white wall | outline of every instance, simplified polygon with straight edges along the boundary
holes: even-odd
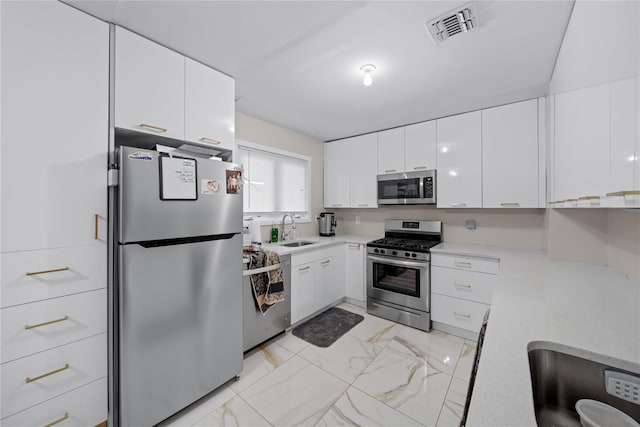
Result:
[[[550,100],[556,94],[588,87],[604,85],[621,80],[638,77],[640,73],[640,1],[582,1],[578,0],[575,4],[571,19],[565,35],[550,83]],[[582,262],[607,265],[640,283],[640,212],[632,212],[619,209],[551,209],[546,212],[544,226],[544,248],[551,259]],[[640,138],[640,122],[636,130],[636,138]],[[552,153],[549,163],[553,162]]]
[[[323,210],[323,142],[283,127],[272,124],[242,113],[236,112],[235,132],[236,138],[255,143],[280,149],[311,157],[311,212],[314,217]],[[308,236],[318,235],[318,225],[312,222],[308,224],[298,224],[298,228],[301,232],[303,237]],[[268,240],[270,236],[270,225],[261,227],[262,235],[262,240]]]

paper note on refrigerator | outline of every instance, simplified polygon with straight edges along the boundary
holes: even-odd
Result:
[[[197,195],[196,164],[196,159],[187,159],[163,156],[161,159],[161,200],[197,200]]]

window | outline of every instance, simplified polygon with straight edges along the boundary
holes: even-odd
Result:
[[[311,161],[309,157],[239,140],[237,144],[237,162],[243,165],[244,169],[243,178],[243,208],[245,217],[252,216],[256,219],[269,221],[280,218],[284,213],[291,213],[295,215],[297,220],[309,221],[310,179]]]

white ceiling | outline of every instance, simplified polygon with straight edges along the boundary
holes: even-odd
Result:
[[[545,95],[574,1],[475,1],[480,27],[470,32],[455,36],[436,47],[430,38],[423,23],[468,2],[452,1],[154,1],[115,0],[103,1],[69,0],[70,4],[102,19],[118,24],[236,78],[236,110],[326,141],[389,128],[534,97]],[[363,87],[360,67],[368,62],[376,65],[372,87]]]

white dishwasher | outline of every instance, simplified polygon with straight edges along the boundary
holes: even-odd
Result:
[[[249,269],[247,263],[243,263],[243,351],[245,352],[260,344],[287,329],[291,324],[291,255],[280,255],[280,264],[254,269]],[[256,304],[250,279],[251,274],[269,271],[279,267],[282,267],[285,299],[281,302],[278,302],[263,315]]]

